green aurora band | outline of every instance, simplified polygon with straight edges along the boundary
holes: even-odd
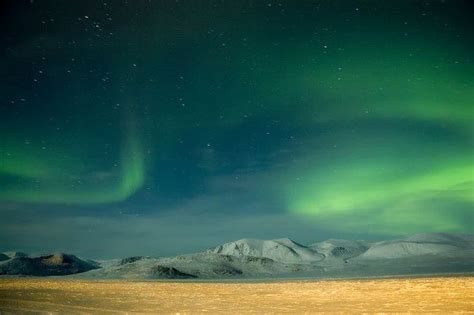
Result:
[[[19,179],[0,191],[0,196],[2,200],[30,203],[59,204],[96,204],[118,202],[125,200],[136,192],[143,185],[145,178],[145,159],[142,144],[133,120],[129,119],[126,125],[121,147],[119,165],[110,172],[105,172],[105,176],[85,173],[85,168],[79,160],[61,163],[61,152],[49,153],[43,153],[40,148],[32,148],[32,152],[24,152],[24,150],[7,147],[9,158],[4,160],[0,169],[0,175],[9,175]]]
[[[474,232],[474,76],[472,20],[468,13],[469,2],[438,1],[433,15],[420,15],[436,4],[423,1],[316,1],[283,1],[283,7],[255,2],[248,9],[245,1],[221,1],[217,10],[214,2],[204,1],[174,10],[154,2],[155,10],[143,10],[138,1],[127,4],[145,16],[127,14],[110,21],[110,34],[120,34],[106,41],[100,33],[94,46],[89,32],[83,33],[83,23],[93,22],[91,16],[77,25],[82,45],[69,51],[59,50],[55,35],[26,42],[6,60],[31,69],[20,57],[34,52],[31,60],[41,59],[36,47],[49,47],[51,56],[66,56],[64,61],[50,59],[51,80],[42,97],[35,98],[37,92],[12,94],[9,98],[17,100],[19,115],[13,109],[4,122],[5,137],[0,140],[0,201],[24,203],[90,205],[125,201],[150,183],[146,200],[134,199],[145,210],[161,212],[162,201],[189,206],[193,198],[210,200],[220,206],[228,195],[235,195],[233,210],[247,203],[260,205],[257,213],[284,215],[313,222],[317,230],[399,235],[421,232]],[[136,116],[116,110],[115,103],[124,101],[133,104]],[[51,116],[57,120],[62,132],[44,128]],[[17,69],[12,66],[10,76],[14,85],[23,86],[23,79],[15,81]],[[41,140],[57,143],[43,150]],[[63,20],[66,26],[77,19],[75,15]],[[215,182],[227,184],[217,190]],[[77,67],[71,76],[65,71]],[[242,184],[245,176],[249,177],[248,185]],[[34,117],[42,108],[45,114]],[[75,131],[78,139],[69,140]],[[71,34],[58,32],[69,39]],[[74,123],[64,121],[71,116]]]
[[[465,74],[474,72],[472,65],[465,65],[463,69],[454,61],[440,70],[435,60],[442,60],[443,56],[430,52],[432,58],[414,57],[408,62],[399,56],[387,53],[384,57],[365,55],[366,60],[341,66],[340,74],[330,70],[326,61],[316,70],[308,70],[300,85],[315,105],[303,117],[330,128],[337,123],[343,132],[332,132],[329,138],[335,146],[326,153],[320,148],[300,148],[298,152],[306,157],[283,176],[283,182],[291,183],[284,190],[289,212],[312,220],[319,225],[328,226],[336,230],[364,229],[374,233],[397,235],[422,231],[472,232],[474,197],[474,145],[473,102],[474,98],[473,77]],[[318,103],[331,103],[332,107],[319,106]],[[426,127],[413,130],[413,125]],[[356,128],[358,136],[350,135]],[[371,129],[371,124],[376,124],[377,128]],[[380,129],[380,122],[386,125]]]

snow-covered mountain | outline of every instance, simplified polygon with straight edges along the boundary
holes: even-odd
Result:
[[[299,244],[288,238],[283,238],[281,239],[270,240],[248,239],[243,239],[221,245],[207,251],[209,253],[234,256],[235,257],[244,257],[249,256],[253,257],[268,258],[283,263],[311,263],[323,260],[325,256],[306,246]]]
[[[370,245],[368,242],[360,241],[345,240],[335,239],[330,239],[328,240],[310,245],[309,248],[315,251],[324,255],[325,259],[335,258],[338,259],[347,259],[352,258],[358,256],[367,251]]]
[[[472,235],[437,233],[435,234],[417,234],[404,239],[374,243],[361,257],[366,258],[393,258],[408,257],[429,254],[441,254],[468,249],[474,249],[474,236]]]
[[[82,259],[72,255],[63,254],[35,256],[11,252],[0,255],[0,275],[33,275],[37,276],[68,275],[67,277],[105,279],[181,279],[204,278],[214,279],[235,278],[279,278],[283,277],[324,278],[367,277],[379,276],[425,274],[474,273],[474,235],[435,233],[433,234],[418,234],[402,239],[370,243],[371,242],[332,239],[305,246],[287,238],[269,240],[243,239],[223,244],[199,253],[163,258],[157,258],[138,256],[98,262]]]

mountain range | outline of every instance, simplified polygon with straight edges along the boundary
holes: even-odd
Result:
[[[348,278],[435,274],[474,274],[474,235],[467,234],[430,233],[429,234],[417,234],[406,238],[387,241],[374,242],[332,239],[308,245],[304,245],[287,238],[269,240],[251,239],[242,239],[220,245],[202,252],[163,258],[139,256],[108,260],[91,260],[64,253],[56,253],[41,255],[30,255],[20,252],[10,252],[0,253],[0,276],[54,276],[87,279],[233,279],[300,278]]]

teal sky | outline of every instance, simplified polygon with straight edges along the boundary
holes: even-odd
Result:
[[[130,1],[125,0],[66,2],[48,0],[12,1],[2,2],[0,119],[0,250],[61,250],[99,257],[123,256],[132,254],[167,255],[202,249],[222,242],[245,237],[267,238],[290,237],[305,243],[328,238],[383,239],[421,232],[473,233],[474,199],[474,5],[469,1]]]

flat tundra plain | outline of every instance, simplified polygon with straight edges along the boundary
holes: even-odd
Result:
[[[0,314],[21,313],[102,313],[194,313],[199,312],[222,313],[259,313],[348,312],[399,312],[450,313],[454,312],[474,313],[474,277],[422,277],[416,278],[346,280],[297,280],[273,282],[150,282],[114,281],[92,281],[34,278],[10,278],[0,279]]]

